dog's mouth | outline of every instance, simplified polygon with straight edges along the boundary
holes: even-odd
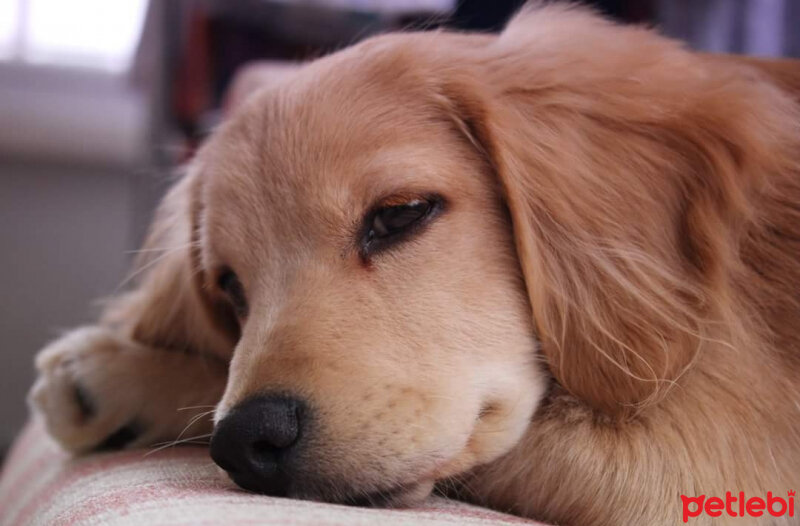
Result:
[[[359,490],[355,488],[343,489],[348,484],[332,484],[306,480],[304,484],[296,480],[294,484],[287,484],[280,488],[274,485],[265,484],[252,478],[235,473],[227,472],[219,467],[220,475],[225,476],[242,490],[258,494],[359,507],[392,508],[407,508],[415,506],[422,502],[432,493],[435,483],[433,477],[389,486],[379,489]]]
[[[434,485],[434,481],[418,481],[418,482],[394,486],[384,490],[374,491],[345,498],[341,503],[347,505],[365,507],[398,508],[403,508],[412,507],[422,502],[431,492]]]
[[[327,444],[317,436],[307,434],[300,440],[297,411],[273,411],[291,404],[288,398],[273,399],[253,398],[232,412],[218,423],[211,441],[211,457],[235,484],[248,491],[266,495],[354,506],[394,508],[412,507],[419,504],[432,493],[436,481],[467,470],[478,461],[487,424],[492,429],[497,428],[498,418],[504,414],[491,405],[483,409],[474,420],[469,432],[453,436],[447,446],[406,453],[400,458],[390,454],[380,457],[373,451],[363,459],[364,453],[350,457],[347,463],[342,455],[343,446]],[[265,428],[261,412],[271,412],[276,415]],[[287,415],[291,416],[286,425],[273,425]],[[259,414],[248,414],[254,407]],[[277,440],[285,438],[282,433],[289,435],[287,440]]]

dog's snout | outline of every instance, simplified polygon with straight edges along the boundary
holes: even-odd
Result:
[[[279,396],[260,396],[248,400],[236,406],[217,425],[212,436],[210,452],[213,460],[230,475],[234,482],[246,489],[271,495],[282,495],[286,493],[289,481],[284,465],[289,454],[296,445],[301,431],[304,412],[300,401],[291,397]]]

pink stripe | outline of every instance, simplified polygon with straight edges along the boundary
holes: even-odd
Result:
[[[29,483],[36,478],[45,476],[58,470],[58,466],[49,455],[44,454],[31,463],[19,476],[17,481],[13,484],[5,495],[3,495],[3,499],[0,505],[0,509],[4,509],[12,503],[24,498],[35,496],[26,493],[30,491]]]
[[[11,466],[23,460],[31,446],[35,438],[30,425],[26,425],[23,429],[18,437],[14,441],[9,450],[2,468],[0,468],[0,489],[8,486],[12,486],[14,481],[8,479]],[[0,495],[0,504],[5,502],[4,495]]]
[[[219,526],[223,522],[219,518],[206,521],[188,520],[187,522],[181,523],[190,526]],[[263,526],[266,524],[264,518],[258,519],[241,518],[236,520],[235,526],[242,526],[246,525]],[[290,524],[304,525],[309,524],[308,521],[290,521],[282,517],[280,520],[281,525],[292,525]],[[313,525],[326,526],[341,526],[340,522],[332,523],[321,523],[317,522]],[[167,523],[159,523],[164,526],[177,526],[179,525],[173,522]],[[157,526],[151,524],[150,526]]]
[[[482,521],[488,520],[496,524],[526,524],[530,526],[546,526],[539,522],[487,509],[483,509],[458,501],[452,501],[444,500],[421,508],[398,509],[354,507],[336,504],[329,504],[280,498],[271,505],[288,513],[301,514],[309,510],[320,512],[320,507],[329,507],[331,513],[341,514],[345,524],[349,524],[356,516],[378,520],[384,520],[391,515],[405,516],[409,519],[416,520],[426,519],[438,523],[448,523],[463,524],[465,518],[471,518]],[[263,497],[237,491],[244,499],[228,503],[232,506],[246,506],[255,508],[259,510],[265,510],[265,502]],[[205,492],[211,496],[215,492]]]
[[[4,509],[19,498],[21,493],[28,488],[28,484],[33,478],[42,476],[43,472],[56,470],[60,464],[60,458],[65,456],[57,450],[49,448],[43,431],[36,426],[30,426],[26,428],[18,439],[7,461],[8,466],[26,459],[31,449],[38,449],[38,451],[32,452],[30,461],[25,469],[16,475],[15,480],[3,480],[4,485],[9,488],[0,498],[0,509]]]
[[[142,460],[147,451],[131,450],[122,452],[99,454],[93,457],[89,456],[65,462],[60,465],[61,473],[48,483],[31,502],[26,505],[17,517],[16,524],[23,525],[28,523],[28,519],[42,502],[49,502],[57,492],[62,490],[74,482],[96,473],[110,468],[123,467],[133,465]],[[151,455],[152,459],[182,458],[188,456],[172,450],[162,450]],[[199,450],[207,453],[205,449],[197,448],[183,448],[187,453],[193,450]]]
[[[220,526],[220,519],[203,521],[190,520],[182,524],[193,526]],[[259,526],[264,526],[265,522],[264,519],[247,519],[244,518],[236,520],[236,526],[252,525]],[[306,524],[309,522],[288,522],[284,519],[281,519],[281,525],[296,524]],[[339,526],[340,523],[314,523],[320,526]],[[164,526],[178,526],[174,523],[160,523]]]
[[[190,480],[185,483],[166,486],[157,483],[120,490],[84,500],[80,502],[75,502],[71,510],[67,510],[51,524],[55,526],[75,526],[102,513],[113,512],[119,515],[135,513],[135,507],[141,503],[157,504],[164,501],[173,502],[203,496],[223,496],[224,492],[212,490],[197,490]],[[433,522],[442,523],[463,524],[463,519],[468,517],[480,520],[487,520],[509,524],[520,523],[532,525],[536,523],[515,517],[491,512],[483,513],[477,510],[454,508],[439,509],[435,507],[407,510],[378,510],[351,508],[334,512],[343,514],[340,518],[332,521],[319,522],[316,516],[305,519],[293,519],[287,515],[302,515],[302,510],[295,509],[290,505],[280,505],[272,510],[277,512],[275,517],[263,517],[259,519],[238,518],[234,524],[264,524],[265,519],[274,519],[285,525],[339,526],[350,523],[355,515],[370,516],[377,521],[385,519],[387,515],[407,515],[408,520],[421,519],[420,513],[429,513],[434,516],[425,517]],[[247,501],[224,503],[228,506],[253,505],[263,508],[264,502],[258,503],[252,501],[258,497],[252,497]],[[221,517],[205,521],[189,520],[187,524],[197,525],[206,524],[220,524]],[[174,523],[162,523],[166,526],[174,526]],[[224,514],[224,507],[220,506],[221,514]]]
[[[541,523],[516,516],[490,510],[484,510],[463,504],[461,508],[461,506],[450,509],[446,508],[426,507],[416,509],[413,511],[440,513],[445,512],[451,515],[459,517],[492,520],[502,520],[507,523],[520,524],[537,525]]]
[[[7,467],[11,462],[23,457],[39,437],[35,429],[33,424],[30,423],[25,425],[20,433],[15,440],[7,455],[6,463],[0,473],[0,477],[5,476],[7,469]]]
[[[20,461],[25,458],[30,450],[42,440],[40,430],[34,424],[27,424],[23,429],[15,440],[9,451],[3,468],[0,472],[0,478],[5,478],[10,466],[15,463]]]
[[[53,521],[53,526],[75,526],[88,519],[101,513],[113,511],[119,514],[129,514],[135,506],[142,503],[154,503],[179,500],[195,496],[220,494],[218,492],[203,490],[197,490],[192,480],[181,484],[172,484],[168,486],[158,483],[115,491],[74,503],[72,510],[67,510]],[[308,524],[308,521],[288,521],[282,516],[281,523]],[[320,526],[332,526],[337,523],[314,523]],[[219,518],[211,523],[219,524]],[[237,524],[242,523],[238,519]],[[197,522],[191,521],[192,525]]]
[[[119,515],[136,511],[137,506],[161,505],[166,508],[172,503],[202,498],[204,502],[222,500],[219,504],[220,515],[224,516],[226,507],[253,508],[253,513],[264,513],[270,519],[286,524],[322,526],[346,525],[355,519],[372,519],[376,522],[398,515],[409,521],[422,520],[461,525],[467,519],[508,524],[542,524],[517,517],[466,505],[434,501],[425,507],[409,510],[380,510],[332,507],[329,512],[336,517],[319,524],[317,517],[327,511],[316,507],[328,505],[297,501],[270,501],[264,498],[227,490],[220,480],[205,478],[188,478],[173,461],[189,462],[208,456],[207,449],[185,447],[164,450],[153,454],[152,458],[165,462],[164,469],[152,470],[153,482],[88,496],[69,502],[58,502],[58,493],[74,485],[79,485],[83,479],[107,470],[113,480],[115,469],[135,468],[147,452],[140,450],[111,453],[71,460],[53,446],[40,424],[32,423],[26,426],[12,447],[3,474],[0,498],[0,509],[5,509],[12,503],[24,504],[14,521],[6,524],[28,525],[44,507],[57,513],[52,524],[64,526],[76,526],[87,519],[109,512]],[[196,526],[221,524],[219,518],[204,518],[199,521],[187,516],[184,524]],[[44,476],[53,477],[35,494],[22,495],[31,491],[31,482]],[[236,521],[237,525],[264,525],[264,518],[243,518]],[[26,461],[27,466],[11,479],[6,479],[13,464]],[[158,481],[159,476],[176,477]],[[309,510],[313,516],[302,518]],[[163,526],[175,526],[174,521]]]

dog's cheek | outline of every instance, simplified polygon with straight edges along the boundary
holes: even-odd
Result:
[[[368,390],[361,396],[362,402],[358,412],[349,418],[338,409],[331,411],[329,420],[337,430],[334,434],[337,440],[357,442],[364,455],[371,456],[376,453],[384,458],[401,460],[414,465],[419,458],[438,458],[455,454],[467,441],[476,415],[480,409],[481,400],[477,394],[458,390],[456,385],[461,381],[446,380],[438,383],[431,380],[418,385],[385,383],[380,389]]]
[[[484,394],[483,405],[466,442],[459,452],[447,461],[439,466],[435,473],[436,479],[442,479],[463,473],[478,465],[491,462],[509,451],[523,438],[531,423],[532,417],[545,395],[548,381],[546,375],[536,367],[520,365],[515,369],[504,367],[498,367],[493,374],[487,372],[486,376],[487,384],[492,384],[490,391]]]

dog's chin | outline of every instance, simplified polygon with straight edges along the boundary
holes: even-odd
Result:
[[[413,483],[396,486],[382,490],[370,492],[366,492],[362,494],[348,497],[341,503],[354,506],[393,508],[406,508],[416,506],[425,500],[432,492],[434,485],[434,481],[420,481]]]
[[[351,506],[385,508],[406,508],[413,507],[421,503],[432,493],[435,483],[433,479],[411,482],[378,489],[362,490],[349,489],[342,491],[342,485],[322,489],[316,484],[298,484],[304,489],[290,489],[284,492],[270,491],[259,485],[251,484],[218,468],[219,474],[234,488],[248,492],[272,496],[283,497]]]
[[[378,489],[362,490],[351,489],[342,491],[341,487],[334,492],[326,491],[317,493],[306,490],[296,491],[289,491],[288,497],[293,498],[351,506],[385,508],[404,508],[413,507],[421,503],[433,492],[434,480],[422,480]]]

